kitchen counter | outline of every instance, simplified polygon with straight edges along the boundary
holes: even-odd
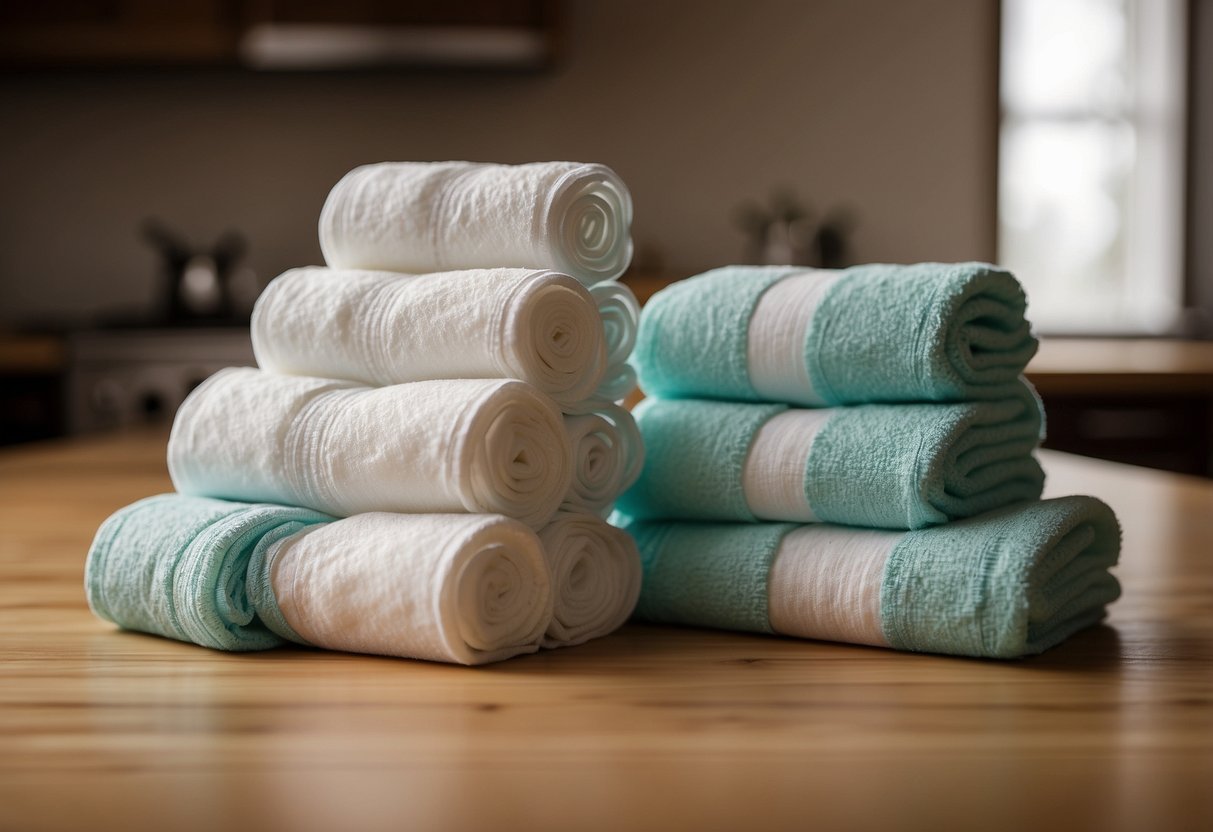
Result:
[[[68,351],[65,339],[51,335],[19,335],[0,330],[0,446],[63,435],[65,428],[64,378],[68,367]]]
[[[81,568],[92,533],[110,511],[168,487],[162,433],[131,433],[96,439],[46,443],[0,451],[0,826],[6,829],[449,829],[833,829],[1213,829],[1213,482],[1045,452],[1050,494],[1091,493],[1109,501],[1124,522],[1123,597],[1108,622],[1035,659],[1007,663],[905,654],[879,649],[708,631],[633,625],[597,642],[475,669],[289,648],[262,654],[229,654],[117,629],[90,616],[83,597]]]
[[[1138,393],[1196,393],[1213,397],[1213,341],[1129,338],[1079,338],[1047,337],[1042,339],[1039,351],[1029,364],[1026,373],[1043,395],[1058,393],[1121,393],[1127,391]]]
[[[1159,339],[1064,338],[1042,338],[1040,349],[1025,372],[1042,396],[1048,416],[1047,447],[1095,457],[1213,478],[1213,342]]]
[[[0,332],[0,376],[17,375],[50,374],[64,372],[67,362],[67,349],[63,338],[55,336],[7,334]]]

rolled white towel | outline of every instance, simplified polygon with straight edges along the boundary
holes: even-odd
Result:
[[[331,191],[320,216],[319,242],[329,267],[377,269],[414,273],[497,266],[553,269],[573,276],[587,285],[622,274],[631,260],[631,197],[619,176],[603,165],[568,162],[543,162],[516,166],[465,162],[408,162],[364,165],[346,174]]]
[[[561,512],[539,533],[552,575],[553,591],[553,614],[542,643],[544,647],[572,646],[610,633],[623,624],[632,613],[640,593],[642,568],[636,544],[632,537],[598,517],[580,512]]]
[[[252,341],[258,365],[271,372],[350,380],[379,385],[443,378],[518,378],[531,384],[563,406],[591,397],[602,380],[607,358],[599,307],[586,289],[572,278],[551,271],[497,268],[415,275],[373,271],[315,268],[292,269],[270,282],[256,303],[251,322]],[[612,332],[619,328],[612,313]]]
[[[561,508],[602,514],[608,511],[615,500],[638,479],[644,462],[644,447],[637,424],[629,412],[616,405],[604,405],[594,412],[578,415],[566,415],[563,420],[573,454],[573,473],[571,486]]]
[[[599,282],[590,287],[589,291],[596,304],[603,323],[607,355],[607,364],[618,365],[627,361],[635,345],[640,311],[639,304],[634,294],[629,287],[615,280]]]
[[[571,453],[559,411],[551,401],[523,382],[512,380],[433,380],[373,389],[342,381],[276,375],[249,368],[231,368],[218,372],[192,392],[177,412],[168,447],[168,466],[176,489],[183,494],[300,505],[341,516],[371,511],[500,513],[538,529],[551,518],[570,487]]]
[[[604,405],[621,402],[637,388],[637,372],[631,364],[625,363],[610,366],[600,385],[591,398],[566,408],[566,412],[584,412],[588,410],[596,409]]]
[[[639,313],[639,303],[630,288],[615,280],[596,283],[589,290],[597,305],[604,329],[607,368],[599,386],[583,407],[595,407],[601,404],[622,401],[637,388],[637,373],[628,361],[636,342]]]
[[[277,634],[292,641],[333,649],[476,665],[535,651],[551,620],[553,598],[548,567],[537,535],[518,522],[496,515],[402,514],[367,513],[303,530],[255,553],[249,569],[250,595],[261,619]]]

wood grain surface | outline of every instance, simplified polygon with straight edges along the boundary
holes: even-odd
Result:
[[[168,487],[161,434],[133,434],[11,450],[0,453],[0,828],[7,829],[502,829],[1028,829],[1164,830],[1213,828],[1213,483],[1055,454],[1045,454],[1050,494],[1092,493],[1110,502],[1124,522],[1123,597],[1108,622],[1037,658],[1007,664],[768,637],[632,625],[598,642],[476,669],[295,649],[239,656],[116,629],[90,616],[82,591],[82,564],[92,533],[110,511]]]

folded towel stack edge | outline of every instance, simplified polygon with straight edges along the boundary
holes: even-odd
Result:
[[[903,266],[881,264],[858,266],[830,274],[828,286],[821,292],[819,280],[810,281],[755,320],[763,296],[778,285],[807,272],[797,267],[725,267],[667,287],[650,298],[637,337],[636,358],[641,386],[649,394],[672,398],[712,398],[742,401],[771,401],[754,387],[756,369],[765,387],[783,391],[778,401],[812,407],[881,402],[959,401],[1005,397],[1038,345],[1024,318],[1026,303],[1020,284],[1007,272],[982,263],[943,264],[927,263]],[[767,372],[760,345],[772,340],[779,355],[796,354],[797,364],[779,363],[787,378]],[[798,303],[795,294],[809,294],[811,302]]]
[[[779,523],[742,524],[620,520],[638,541],[645,577],[636,616],[645,620],[822,639],[832,638],[905,650],[997,658],[1015,658],[1041,652],[1103,618],[1106,605],[1119,597],[1119,583],[1107,570],[1117,562],[1121,532],[1109,507],[1091,497],[1069,497],[1020,504],[929,529],[899,532]]]
[[[650,397],[635,410],[646,448],[646,466],[611,518],[637,536],[645,575],[636,615],[643,619],[963,655],[1008,658],[1040,652],[1099,620],[1120,590],[1111,572],[1120,547],[1115,518],[1107,507],[1090,497],[1040,501],[1045,475],[1033,453],[1045,434],[1041,400],[1021,375],[1036,349],[1021,288],[1011,274],[982,263],[906,265],[877,264],[834,271],[784,267],[724,267],[670,286],[653,296],[641,317],[635,353],[641,384]]]

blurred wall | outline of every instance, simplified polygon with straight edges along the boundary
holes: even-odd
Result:
[[[0,323],[50,316],[84,316],[106,308],[149,304],[154,287],[154,258],[136,237],[138,221],[153,213],[203,241],[232,226],[250,236],[252,265],[262,283],[287,267],[320,261],[314,223],[328,188],[352,165],[381,160],[462,158],[508,162],[563,158],[601,161],[614,167],[630,185],[636,202],[635,239],[660,252],[666,270],[681,274],[741,259],[745,238],[731,223],[730,212],[744,198],[764,199],[780,184],[794,187],[815,206],[850,205],[860,217],[854,253],[860,261],[989,258],[993,256],[996,3],[991,0],[753,0],[711,3],[584,0],[566,4],[567,53],[559,70],[543,75],[424,74],[276,75],[221,71],[0,76],[0,189]]]

